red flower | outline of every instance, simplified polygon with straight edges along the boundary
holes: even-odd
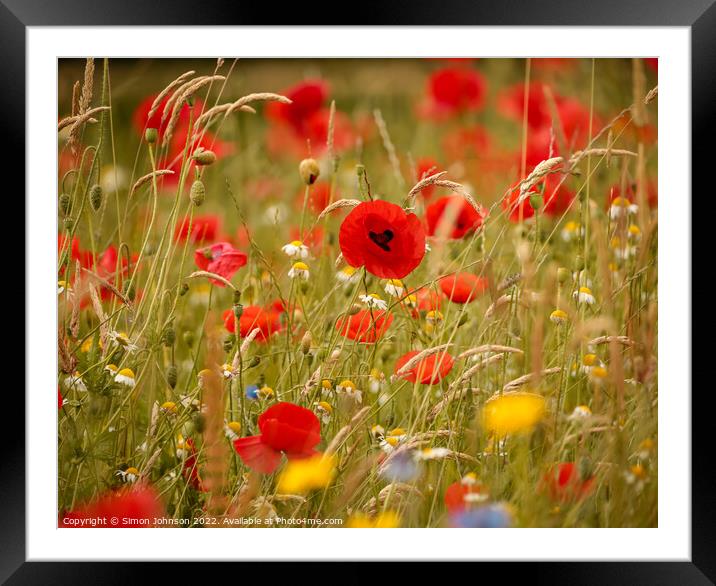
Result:
[[[195,263],[201,269],[221,276],[228,280],[242,267],[247,263],[247,255],[244,253],[235,249],[227,242],[220,242],[207,247],[195,250]],[[224,283],[216,279],[210,279],[210,281],[220,287],[225,287]]]
[[[548,174],[544,181],[544,191],[543,195],[544,199],[543,213],[549,216],[561,216],[568,210],[576,194],[567,187],[565,182],[562,182],[563,176],[556,174]]]
[[[452,369],[454,362],[453,357],[446,352],[440,352],[426,357],[422,359],[408,371],[402,374],[400,378],[415,383],[434,385],[440,382]],[[411,359],[419,353],[419,351],[410,351],[397,360],[394,372],[396,373]]]
[[[491,146],[490,136],[484,126],[476,125],[471,126],[462,126],[445,134],[442,144],[445,153],[450,159],[459,160],[464,160],[472,158],[483,160],[486,154],[490,152]]]
[[[182,474],[189,485],[196,490],[206,493],[206,489],[199,474],[198,465],[198,459],[196,447],[193,439],[188,438],[184,440],[184,449],[187,453],[182,466]]]
[[[308,199],[306,203],[306,209],[318,215],[329,204],[330,194],[330,182],[322,182],[318,182],[311,186]],[[294,200],[296,209],[301,210],[303,209],[305,193],[305,186],[297,192]],[[334,192],[334,201],[341,198]]]
[[[234,440],[234,448],[246,466],[260,473],[272,473],[279,465],[282,451],[289,459],[309,457],[317,452],[313,449],[320,441],[320,423],[316,415],[310,410],[288,402],[279,402],[269,408],[258,417],[258,425],[261,434]]]
[[[188,216],[183,219],[181,224],[177,224],[174,236],[176,240],[184,241],[188,238],[195,243],[214,240],[219,229],[220,219],[217,215],[206,215],[204,216],[195,216],[191,221],[191,235],[189,232],[190,219]]]
[[[483,495],[487,492],[485,487],[479,481],[467,482],[461,480],[453,483],[448,486],[444,494],[444,501],[449,512],[452,513],[464,510],[470,506],[470,502],[471,495]]]
[[[149,95],[137,107],[132,116],[133,124],[137,133],[142,137],[146,128],[153,128],[157,129],[158,135],[158,141],[161,145],[162,140],[171,116],[171,110],[162,121],[164,109],[170,96],[168,95],[162,99],[152,116],[148,118],[151,107],[157,95]],[[186,101],[182,105],[176,128],[181,129],[188,126],[189,120],[190,108]],[[193,109],[194,119],[198,118],[204,107],[203,102],[199,99],[195,99]]]
[[[340,248],[346,262],[353,267],[365,266],[366,270],[379,278],[398,279],[405,277],[419,265],[425,254],[425,233],[419,219],[415,214],[407,213],[398,205],[384,201],[377,200],[362,203],[352,209],[341,224],[339,235]]]
[[[520,195],[520,187],[515,187],[501,202],[502,207],[508,215],[510,221],[516,223],[520,221],[520,214],[523,221],[534,216],[534,211],[529,202],[530,193],[537,193],[533,187],[523,200],[518,202]]]
[[[417,160],[416,167],[417,177],[418,181],[423,179],[440,171],[440,166],[438,162],[432,158],[428,157],[423,157]],[[434,194],[436,187],[432,185],[421,190],[420,194],[425,200],[429,200]]]
[[[556,464],[550,468],[543,478],[543,485],[551,499],[560,502],[580,501],[589,496],[594,489],[594,476],[584,479],[581,478],[578,468],[575,463],[571,462]]]
[[[461,196],[457,195],[442,197],[430,204],[426,210],[427,231],[429,236],[436,236],[440,228],[441,222],[446,209],[450,205],[459,206],[449,237],[453,239],[459,239],[477,230],[482,224],[485,216],[477,212],[474,207]]]
[[[106,494],[95,501],[78,507],[62,516],[59,527],[71,527],[80,528],[93,527],[90,523],[82,524],[82,520],[92,521],[104,517],[107,521],[114,517],[121,520],[116,527],[122,528],[133,527],[153,527],[156,519],[164,517],[166,512],[157,492],[152,487],[145,485],[140,485]]]
[[[297,131],[303,131],[309,117],[321,109],[328,96],[328,85],[322,79],[313,79],[296,84],[281,93],[291,100],[290,104],[278,102],[266,103],[265,114],[269,120],[290,125]]]
[[[537,82],[529,84],[527,100],[527,120],[529,128],[536,129],[551,125],[551,113],[544,92],[544,84]],[[498,109],[500,113],[520,124],[523,122],[525,99],[525,83],[519,83],[508,88],[502,92],[498,98]]]
[[[417,299],[417,310],[427,312],[441,309],[442,301],[438,293],[434,289],[423,287],[414,292]]]
[[[60,390],[58,385],[58,409],[61,409],[63,405],[63,398]]]
[[[337,320],[336,329],[340,335],[364,344],[373,344],[382,336],[392,323],[393,319],[392,315],[383,311],[360,310],[356,314],[348,316],[343,316]]]
[[[488,281],[486,277],[480,277],[471,273],[462,272],[456,274],[450,275],[440,279],[439,285],[443,293],[452,301],[456,303],[463,304],[471,302],[486,291],[488,287]]]
[[[239,321],[239,329],[240,337],[245,338],[253,329],[258,328],[260,331],[255,339],[262,342],[266,342],[272,334],[281,330],[280,316],[279,313],[272,309],[267,309],[257,306],[244,306]],[[232,309],[228,309],[223,313],[224,325],[228,332],[232,333],[236,333],[235,319],[234,314]]]
[[[464,112],[480,110],[484,105],[487,84],[481,73],[467,67],[447,67],[434,72],[428,80],[427,89],[428,103],[422,108],[422,113],[428,116],[440,119]]]

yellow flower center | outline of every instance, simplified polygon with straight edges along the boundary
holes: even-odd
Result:
[[[355,389],[356,385],[350,380],[345,380],[341,382],[339,386],[343,388],[344,389]]]
[[[579,292],[583,294],[592,295],[592,292],[590,288],[586,287],[580,287],[579,290]]]
[[[307,264],[302,262],[297,262],[293,264],[293,270],[298,271],[308,271],[309,268]]]
[[[132,370],[128,368],[124,368],[119,371],[118,375],[124,376],[127,377],[134,379],[135,375]]]
[[[591,366],[595,365],[598,361],[597,355],[593,354],[586,354],[583,358],[583,364],[587,366]]]
[[[130,474],[137,476],[139,473],[138,469],[135,467],[130,467],[125,470],[125,474],[129,475]]]
[[[290,244],[295,247],[299,248],[299,247],[303,246],[303,244],[302,242],[298,240],[295,240],[290,243]]]
[[[227,424],[228,428],[233,432],[238,435],[241,431],[241,423],[236,421],[232,421]]]

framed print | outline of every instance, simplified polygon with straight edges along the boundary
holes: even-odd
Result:
[[[708,3],[629,3],[615,7],[556,2],[495,12],[457,1],[436,14],[421,4],[405,16],[386,6],[360,25],[277,25],[257,11],[176,3],[168,13],[152,6],[74,3],[62,8],[6,2],[0,9],[9,84],[2,96],[13,162],[25,144],[26,290],[26,432],[9,433],[2,536],[3,579],[16,583],[96,576],[97,581],[124,581],[135,572],[125,561],[525,561],[506,570],[541,574],[551,581],[589,583],[713,583],[713,506],[703,458],[708,408],[691,384],[691,194],[709,170],[706,124],[713,116],[716,9]]]

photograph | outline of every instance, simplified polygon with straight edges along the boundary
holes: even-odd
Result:
[[[620,57],[137,57],[69,56],[56,59],[56,204],[46,193],[46,214],[56,214],[57,248],[41,254],[56,258],[57,344],[56,529],[161,528],[655,529],[659,527],[659,229],[659,57]]]

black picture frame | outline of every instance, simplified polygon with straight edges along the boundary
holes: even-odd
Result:
[[[353,25],[610,26],[677,26],[691,28],[692,87],[692,191],[713,192],[712,131],[716,108],[716,0],[598,0],[508,1],[444,0],[438,4],[416,0],[348,9]],[[291,25],[299,23],[337,25],[343,9],[334,3],[318,2],[271,5],[217,0],[202,2],[183,0],[113,0],[64,0],[0,0],[0,51],[6,82],[0,93],[0,110],[3,114],[4,138],[1,142],[5,161],[18,161],[18,153],[25,152],[25,39],[28,26],[171,25]],[[709,462],[713,460],[708,403],[709,387],[692,395],[692,553],[691,562],[557,562],[500,564],[500,580],[524,576],[539,582],[581,584],[713,584],[716,579],[716,492]],[[116,583],[139,580],[148,573],[132,564],[113,562],[32,563],[25,561],[25,412],[19,413],[15,403],[14,410],[18,431],[4,434],[0,486],[0,579],[8,584],[95,583]],[[182,581],[192,580],[192,573],[207,579],[207,568],[181,566],[162,567],[163,580],[172,579],[167,572],[181,572]],[[351,577],[340,581],[351,582],[377,577],[373,571],[354,563],[355,570],[343,574]],[[690,393],[692,364],[683,364],[685,385],[679,392]],[[382,582],[395,570],[380,570]],[[333,570],[324,567],[319,573],[328,578]],[[15,190],[25,190],[21,183]],[[26,388],[26,393],[39,391]]]

